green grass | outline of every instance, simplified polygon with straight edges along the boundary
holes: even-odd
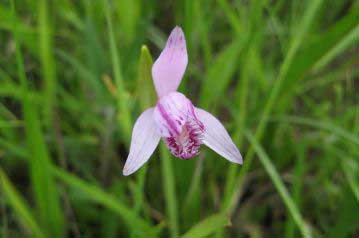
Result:
[[[8,0],[0,2],[0,184],[0,237],[18,237],[212,237],[353,237],[358,233],[359,195],[358,171],[359,167],[359,72],[357,68],[359,59],[359,3],[352,0],[336,1],[262,0],[248,1],[210,0],[165,2],[137,0],[110,0],[88,1],[51,0],[31,1]],[[151,67],[164,45],[169,32],[176,25],[182,26],[186,36],[189,62],[180,90],[198,106],[216,115],[225,125],[244,157],[243,166],[231,164],[203,145],[199,156],[187,161],[174,158],[162,142],[147,164],[132,176],[124,177],[121,172],[127,156],[133,124],[142,111],[155,105],[157,100],[152,81]]]
[[[19,223],[23,223],[24,226],[29,229],[31,233],[37,237],[44,237],[44,234],[39,225],[36,221],[27,203],[15,189],[9,180],[4,172],[0,169],[0,176],[2,191],[3,198],[7,198],[9,200],[9,204],[15,213]],[[5,237],[8,232],[2,233]],[[8,228],[3,227],[3,231]],[[7,216],[4,213],[3,216]],[[7,224],[2,224],[5,225]]]
[[[52,161],[49,156],[42,132],[38,116],[37,107],[28,96],[30,94],[29,90],[28,81],[25,72],[24,62],[20,48],[19,39],[16,22],[14,22],[13,31],[13,35],[15,40],[17,72],[20,79],[20,88],[23,95],[22,104],[22,110],[24,117],[26,142],[31,154],[28,159],[32,187],[34,195],[40,222],[46,231],[46,235],[56,237],[64,237],[64,215],[60,206],[60,201],[57,187],[54,182],[53,176],[50,170]],[[14,3],[12,1],[12,8],[13,16],[15,19],[16,16]],[[38,229],[36,229],[36,233],[39,233]],[[32,225],[32,229],[34,229],[34,225]]]
[[[254,136],[248,132],[246,132],[246,136],[247,136],[249,140],[257,154],[263,166],[270,177],[277,190],[281,197],[294,221],[300,230],[303,237],[310,237],[312,236],[310,232],[306,226],[304,221],[296,205],[290,195],[283,182],[270,159],[266,153],[258,143]]]

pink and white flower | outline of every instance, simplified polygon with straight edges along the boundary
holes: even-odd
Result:
[[[171,33],[164,49],[152,67],[152,74],[156,91],[158,96],[158,102],[154,108],[150,108],[144,111],[137,120],[133,129],[130,151],[122,173],[126,176],[133,173],[146,163],[158,145],[161,138],[162,138],[173,155],[182,159],[190,159],[198,154],[201,144],[204,144],[228,160],[235,163],[242,164],[243,160],[241,154],[224,127],[219,120],[205,110],[194,107],[192,103],[186,96],[181,93],[176,91],[183,77],[187,64],[188,60],[185,37],[181,28],[176,26]]]

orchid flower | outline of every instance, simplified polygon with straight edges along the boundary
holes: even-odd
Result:
[[[152,73],[154,84],[158,97],[158,101],[155,107],[150,108],[144,111],[136,121],[133,130],[129,154],[122,173],[126,176],[133,173],[146,163],[158,145],[161,138],[162,138],[172,154],[179,158],[187,160],[197,155],[201,144],[204,144],[228,160],[234,163],[242,164],[243,160],[239,151],[221,122],[208,112],[202,109],[194,107],[192,103],[186,96],[181,93],[176,91],[183,77],[188,61],[185,37],[181,28],[177,26],[172,30],[165,47],[158,58],[153,65],[152,69]]]

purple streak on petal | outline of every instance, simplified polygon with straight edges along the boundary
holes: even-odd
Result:
[[[175,121],[171,119],[167,112],[166,111],[161,103],[159,102],[157,105],[157,106],[162,117],[166,122],[170,129],[170,131],[172,131],[175,133],[169,133],[172,134],[176,134],[176,135],[180,133],[177,128],[176,123],[177,121],[177,125],[181,126],[181,122],[180,121],[175,119]]]
[[[228,160],[235,163],[242,164],[243,160],[241,155],[238,149],[230,137],[228,133],[220,121],[211,114],[201,109],[197,108],[196,107],[195,111],[198,118],[204,125],[205,131],[203,141],[203,143],[223,157]]]
[[[130,147],[130,151],[123,170],[123,174],[126,176],[131,174],[140,168],[143,164],[147,162],[159,143],[160,137],[156,130],[156,126],[153,120],[153,114],[154,108],[149,108],[140,115],[135,124],[133,129],[131,143]]]
[[[159,97],[160,98],[168,94],[168,93],[176,91],[180,83],[186,68],[188,61],[187,51],[186,47],[186,43],[183,31],[180,27],[176,26],[172,31],[168,39],[165,47],[158,58],[155,62],[152,68],[152,74],[156,90]]]
[[[181,132],[182,128],[185,123],[187,119],[187,115],[189,114],[188,110],[190,101],[182,94],[177,92],[172,92],[159,100],[155,108],[154,114],[153,116],[159,130],[160,135],[163,137],[178,136]]]
[[[172,92],[160,99],[154,111],[154,120],[156,123],[160,134],[163,138],[171,152],[174,156],[184,159],[188,159],[198,154],[199,147],[202,143],[202,138],[204,127],[202,123],[197,118],[194,112],[194,108],[190,100],[186,98],[183,94],[176,92]]]

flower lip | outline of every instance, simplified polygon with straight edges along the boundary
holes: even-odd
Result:
[[[195,114],[194,108],[190,100],[186,98],[183,94],[177,92],[173,92],[161,98],[157,104],[153,114],[155,123],[157,124],[157,128],[159,133],[163,138],[168,148],[170,149],[171,153],[177,157],[184,159],[188,159],[198,154],[198,151],[202,142],[202,136],[205,130],[203,124],[198,119]]]
[[[164,139],[166,143],[172,154],[179,158],[184,159],[189,159],[197,155],[200,147],[202,143],[204,129],[203,124],[199,121],[192,118],[186,122],[186,123],[183,127],[180,135],[171,137],[168,137]]]

